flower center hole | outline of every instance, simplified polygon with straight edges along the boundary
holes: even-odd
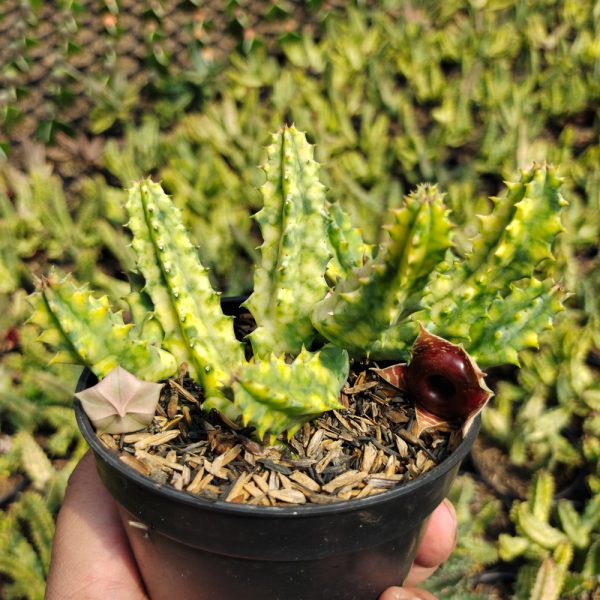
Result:
[[[452,399],[456,394],[456,388],[450,379],[441,375],[432,375],[427,378],[427,384],[432,394],[441,398]]]

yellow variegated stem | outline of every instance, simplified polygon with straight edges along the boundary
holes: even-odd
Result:
[[[371,310],[364,316],[377,332],[377,338],[368,344],[362,343],[363,349],[374,358],[402,359],[414,338],[417,322],[438,336],[462,344],[481,366],[509,363],[518,364],[518,351],[537,345],[539,332],[551,326],[553,317],[562,309],[560,289],[553,284],[551,278],[539,282],[536,275],[550,276],[553,268],[552,243],[561,230],[560,213],[566,203],[559,192],[561,182],[552,166],[535,166],[523,172],[519,183],[507,183],[508,193],[500,199],[495,199],[492,214],[481,218],[482,232],[473,242],[473,249],[466,257],[459,258],[450,252],[432,268],[426,277],[415,283],[413,298],[421,298],[422,307],[418,307],[415,302],[406,302],[408,309],[385,328],[379,327],[376,317],[388,298],[371,297]],[[352,322],[361,320],[358,312],[344,322],[338,314],[346,308],[336,300],[338,292],[345,292],[344,301],[358,305],[361,293],[352,276],[338,284],[333,295],[320,304],[314,323],[323,335],[340,344]],[[368,328],[361,324],[353,333],[356,345]],[[374,278],[365,268],[360,272],[365,286]],[[390,295],[395,286],[387,285]]]
[[[562,229],[560,221],[561,210],[566,204],[559,191],[561,183],[553,167],[543,165],[522,172],[520,183],[508,183],[508,192],[503,198],[495,200],[495,207],[490,215],[482,218],[482,233],[474,240],[472,253],[461,262],[457,258],[447,262],[444,272],[438,273],[424,290],[426,309],[414,315],[414,320],[419,320],[437,334],[450,340],[461,341],[482,366],[507,363],[518,364],[518,351],[536,345],[538,333],[551,325],[553,316],[562,310],[560,290],[553,286],[550,279],[542,283],[533,276],[540,267],[548,274],[552,269],[552,242]]]
[[[265,434],[277,435],[285,431],[291,436],[304,423],[325,411],[341,407],[339,396],[340,390],[347,378],[349,367],[348,356],[345,351],[333,346],[327,346],[315,354],[303,349],[292,363],[287,363],[284,357],[272,356],[247,365],[241,372],[239,378],[233,385],[235,406],[241,411],[244,422],[253,425],[262,439]]]
[[[32,298],[35,310],[30,320],[44,329],[40,339],[55,348],[58,352],[53,362],[70,362],[87,366],[101,379],[118,364],[142,379],[149,381],[157,381],[174,374],[177,368],[176,361],[172,355],[132,331],[133,324],[124,324],[121,312],[112,312],[106,297],[96,298],[84,287],[77,287],[70,276],[61,281],[52,276],[41,282]]]
[[[328,209],[329,216],[327,226],[328,239],[333,253],[331,260],[327,267],[327,276],[330,281],[335,282],[345,277],[352,271],[361,267],[371,257],[372,247],[365,243],[360,230],[352,227],[349,217],[338,204],[329,204]]]
[[[381,345],[381,337],[420,306],[422,290],[432,270],[442,259],[450,243],[450,228],[442,196],[434,186],[423,185],[406,198],[403,208],[391,211],[392,222],[387,225],[388,236],[376,257],[370,260],[363,266],[350,272],[347,277],[338,283],[332,293],[316,305],[312,315],[314,325],[325,338],[357,355],[363,355],[372,352],[374,346]],[[414,338],[402,341],[403,350],[412,343]],[[402,357],[403,351],[395,356]]]
[[[257,328],[250,336],[255,356],[268,356],[272,352],[278,355],[283,353],[298,354],[303,346],[309,347],[316,333],[310,319],[310,312],[314,304],[325,296],[327,289],[324,273],[331,254],[326,242],[327,238],[324,186],[320,183],[318,175],[319,165],[313,159],[313,147],[308,143],[304,134],[291,127],[285,127],[273,135],[273,142],[268,148],[268,159],[264,168],[266,180],[261,189],[264,205],[255,217],[260,226],[263,238],[260,261],[256,268],[254,278],[254,291],[245,304],[256,320]]]
[[[220,396],[220,388],[228,384],[243,361],[243,345],[236,340],[233,329],[233,319],[222,313],[218,294],[212,288],[206,270],[202,265],[183,225],[180,212],[158,184],[148,179],[137,183],[130,190],[127,208],[130,219],[128,225],[133,234],[133,247],[137,254],[138,266],[145,280],[145,291],[152,300],[156,315],[165,332],[164,346],[175,355],[179,363],[186,362],[192,374],[203,383],[208,397],[214,394]]]

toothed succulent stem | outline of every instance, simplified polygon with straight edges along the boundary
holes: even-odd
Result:
[[[151,381],[157,381],[174,374],[177,368],[174,357],[154,344],[156,340],[147,340],[132,332],[133,324],[125,324],[121,313],[111,311],[107,297],[96,298],[84,287],[77,287],[70,276],[60,281],[54,275],[39,282],[37,291],[31,297],[34,308],[31,321],[44,329],[39,339],[47,343],[58,351],[53,361],[87,365],[100,379],[119,364],[139,377]]]
[[[359,229],[352,227],[349,216],[344,211],[338,203],[331,204],[327,206],[328,217],[327,224],[328,239],[333,255],[327,267],[326,275],[331,282],[336,282],[345,277],[354,269],[359,269],[371,256],[373,247],[364,242],[362,235]]]
[[[126,207],[130,218],[128,225],[133,234],[133,244],[138,260],[138,267],[145,280],[145,291],[152,300],[155,313],[165,332],[164,347],[172,353],[180,364],[184,362],[188,364],[191,374],[203,383],[208,397],[212,394],[221,395],[220,388],[228,384],[243,362],[243,345],[236,340],[233,330],[233,319],[222,313],[218,294],[212,289],[206,269],[202,265],[183,225],[180,212],[158,184],[147,179],[135,184],[130,190]]]
[[[385,227],[388,234],[376,257],[368,261],[365,265],[351,271],[346,278],[340,281],[331,294],[315,306],[312,315],[314,325],[324,337],[358,356],[370,353],[379,346],[381,337],[404,318],[419,308],[422,289],[433,268],[441,261],[446,250],[450,245],[450,228],[442,196],[435,186],[423,185],[406,198],[403,208],[391,211],[390,221]],[[394,348],[397,357],[403,355],[416,336],[417,328],[415,324],[408,327],[406,338],[400,344],[402,348]]]
[[[29,491],[23,494],[12,508],[18,519],[27,523],[31,538],[38,553],[43,570],[46,576],[50,561],[52,544],[55,528],[53,516],[49,511],[46,503],[40,494]]]
[[[516,501],[509,513],[519,535],[515,537],[504,534],[499,535],[499,557],[504,561],[512,561],[520,557],[533,561],[535,565],[526,565],[521,568],[516,588],[520,596],[542,600],[558,600],[562,595],[569,567],[574,557],[574,546],[581,549],[590,545],[587,537],[600,518],[598,508],[599,498],[591,499],[581,514],[577,513],[570,501],[560,500],[558,514],[564,532],[550,524],[552,513],[552,504],[555,485],[553,477],[549,473],[541,471],[537,474],[531,486],[527,502]],[[587,574],[584,567],[581,573],[584,577],[594,577],[597,572]]]
[[[573,558],[573,549],[570,544],[564,543],[557,548],[551,557],[544,559],[536,575],[536,578],[529,596],[530,600],[559,600],[564,584],[567,571],[570,564]]]
[[[561,181],[553,167],[534,165],[530,170],[522,171],[520,183],[507,183],[508,192],[503,198],[494,200],[494,209],[490,215],[481,218],[483,232],[474,240],[473,250],[464,260],[454,259],[444,264],[423,292],[427,308],[415,315],[426,327],[442,337],[455,341],[462,341],[482,367],[505,363],[518,364],[518,351],[528,347],[536,347],[538,343],[538,332],[551,326],[553,316],[562,309],[559,290],[550,280],[540,281],[539,276],[547,275],[553,267],[552,244],[557,234],[561,231],[560,214],[566,203],[559,192]]]
[[[315,327],[326,339],[346,348],[354,355],[368,355],[375,359],[408,359],[410,347],[418,333],[418,322],[431,333],[456,343],[462,343],[481,367],[507,363],[518,364],[518,351],[538,344],[538,331],[551,326],[553,316],[562,309],[560,289],[549,279],[540,279],[552,271],[552,244],[556,235],[561,231],[560,212],[566,203],[559,192],[561,182],[552,166],[535,166],[522,172],[520,183],[507,183],[508,193],[500,199],[494,199],[494,209],[490,215],[481,218],[483,232],[473,241],[473,250],[464,257],[455,256],[450,250],[450,226],[441,196],[433,186],[421,186],[406,199],[403,207],[393,213],[394,219],[387,227],[389,236],[376,257],[338,281],[333,292],[315,306],[312,316]]]
[[[313,149],[304,135],[293,127],[285,127],[273,135],[272,143],[268,148],[268,159],[264,169],[266,180],[261,188],[264,206],[255,216],[260,226],[263,238],[260,261],[255,270],[253,293],[244,305],[251,311],[257,322],[257,328],[250,336],[255,356],[267,356],[272,352],[278,355],[283,353],[298,354],[302,348],[310,346],[316,333],[310,319],[310,313],[314,304],[325,296],[327,289],[324,273],[331,254],[326,243],[327,237],[325,203],[325,190],[318,177],[319,165],[313,159]]]
[[[256,428],[261,439],[268,432],[275,436],[287,430],[288,437],[292,436],[303,423],[328,410],[342,407],[339,398],[340,389],[347,378],[349,369],[348,355],[345,351],[333,346],[327,346],[315,354],[303,349],[293,362],[287,363],[284,358],[273,356],[246,366],[233,386],[235,404],[240,410],[245,423],[252,423]]]
[[[54,532],[54,519],[46,500],[36,492],[28,491],[6,509],[0,513],[0,572],[3,576],[3,597],[37,599],[43,598]]]

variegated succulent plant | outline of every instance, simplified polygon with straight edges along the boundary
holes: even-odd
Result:
[[[520,182],[507,184],[508,193],[495,201],[492,213],[481,218],[481,231],[468,255],[460,256],[452,246],[452,226],[443,196],[434,185],[422,185],[406,197],[402,207],[391,212],[378,250],[367,244],[339,205],[328,204],[312,149],[304,134],[289,126],[274,133],[264,168],[263,209],[255,216],[264,238],[254,276],[254,291],[244,304],[258,324],[249,337],[253,357],[246,359],[243,344],[235,338],[232,319],[222,313],[218,294],[213,288],[183,225],[180,213],[159,185],[148,179],[133,184],[126,207],[142,286],[127,298],[133,320],[125,325],[122,315],[74,284],[51,277],[43,281],[34,295],[34,320],[45,329],[41,339],[58,347],[57,360],[73,360],[89,366],[101,379],[117,363],[144,380],[157,381],[175,374],[183,362],[205,391],[205,408],[215,408],[254,426],[259,435],[293,434],[303,423],[324,411],[341,407],[338,394],[348,374],[349,357],[408,361],[412,346],[421,330],[415,352],[441,342],[441,355],[468,362],[482,401],[490,397],[477,364],[516,363],[518,350],[537,343],[538,330],[550,325],[553,314],[561,308],[558,287],[550,280],[552,240],[561,229],[559,215],[564,202],[559,192],[560,180],[551,166],[536,166],[522,173]],[[443,360],[436,360],[435,377],[425,380],[429,394],[438,394],[440,379],[451,377]],[[414,381],[415,376],[405,364],[381,371],[385,379],[396,375],[396,382]]]

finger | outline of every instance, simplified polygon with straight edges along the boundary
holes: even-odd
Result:
[[[74,600],[81,597],[90,600],[110,598],[116,600],[147,600],[142,583],[114,502],[97,475],[92,455],[89,451],[80,462],[70,477],[63,505],[58,516],[46,592],[46,600]]]
[[[433,567],[438,566],[448,558],[454,549],[456,543],[457,523],[456,514],[451,502],[447,498],[433,512],[416,555],[415,563],[424,567]]]
[[[405,581],[406,585],[414,586],[419,584],[426,580],[437,570],[438,566],[429,568],[420,566],[414,563]]]
[[[420,545],[413,565],[405,582],[406,585],[415,585],[427,579],[451,554],[456,544],[457,521],[454,509],[450,501],[446,499],[435,510],[432,514]]]
[[[380,596],[379,600],[436,600],[435,596],[427,591],[415,588],[395,587],[390,587]]]

